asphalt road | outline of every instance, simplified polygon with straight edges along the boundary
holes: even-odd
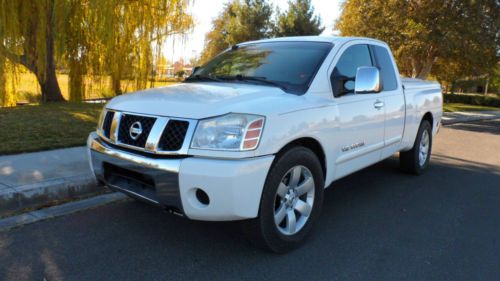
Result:
[[[207,223],[190,221],[164,213],[153,207],[131,201],[126,201],[30,225],[0,233],[0,280],[111,280],[500,280],[500,120],[455,125],[443,128],[436,139],[430,171],[419,177],[399,173],[397,158],[392,158],[350,176],[336,183],[326,191],[323,214],[304,247],[286,255],[276,255],[255,249],[243,238],[237,223]]]

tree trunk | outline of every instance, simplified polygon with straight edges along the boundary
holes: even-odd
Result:
[[[426,79],[427,77],[430,73],[433,65],[437,59],[436,57],[431,57],[429,56],[426,60],[424,64],[416,77],[416,78],[421,79]]]
[[[13,92],[13,88],[12,90],[8,89],[7,85],[6,70],[6,58],[1,56],[0,57],[0,107],[7,107],[16,106],[16,101],[15,96]]]
[[[486,80],[484,92],[485,97],[488,93],[489,81],[489,76]]]
[[[84,67],[81,61],[75,60],[70,60],[69,67],[69,100],[73,102],[79,102],[83,100],[85,93],[85,89],[83,81],[83,76],[82,72],[84,72]]]
[[[112,83],[112,88],[115,95],[120,95],[122,94],[121,85],[121,77],[118,75],[111,75]]]
[[[46,43],[46,59],[45,68],[43,72],[36,71],[37,78],[39,83],[41,87],[42,95],[42,102],[57,102],[66,101],[63,97],[57,80],[55,63],[54,56],[54,47],[53,16],[54,3],[50,1],[50,5],[48,8],[47,31],[45,43]]]
[[[55,66],[50,67],[46,67],[46,73],[44,77],[37,75],[37,79],[40,85],[42,94],[42,102],[61,102],[65,100],[62,95],[57,79],[55,70]]]

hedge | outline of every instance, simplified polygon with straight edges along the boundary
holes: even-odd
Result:
[[[500,98],[498,97],[480,95],[462,94],[443,94],[445,104],[446,103],[460,103],[474,105],[489,106],[496,107],[500,107]]]

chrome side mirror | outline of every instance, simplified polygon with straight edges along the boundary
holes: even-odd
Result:
[[[357,70],[355,82],[355,88],[354,90],[356,94],[379,93],[381,90],[380,73],[377,67],[359,67]]]

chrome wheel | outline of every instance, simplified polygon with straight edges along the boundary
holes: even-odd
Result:
[[[419,150],[419,164],[421,167],[424,166],[427,160],[429,153],[430,141],[430,137],[428,131],[429,130],[424,130],[420,141]]]
[[[293,235],[300,231],[304,226],[310,217],[313,207],[315,196],[315,185],[313,176],[309,169],[304,166],[300,165],[292,168],[283,176],[276,193],[275,198],[274,221],[276,226],[281,233],[285,235]]]

